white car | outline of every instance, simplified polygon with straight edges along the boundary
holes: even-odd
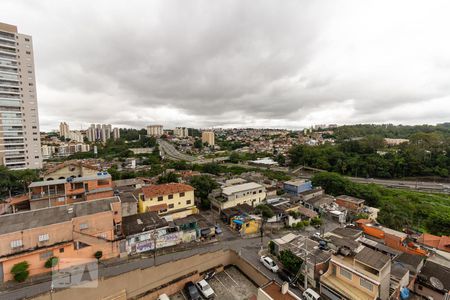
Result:
[[[303,296],[305,299],[306,300],[321,300],[320,295],[310,288],[308,288],[305,292],[304,290]]]
[[[206,280],[202,280],[198,282],[197,281],[196,285],[198,289],[201,293],[206,299],[210,299],[214,298],[215,294],[213,289],[211,287],[207,282]]]
[[[266,256],[262,256],[260,259],[264,266],[273,272],[277,272],[279,269],[279,268],[276,264],[270,257]]]

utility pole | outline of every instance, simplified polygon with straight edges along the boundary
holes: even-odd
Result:
[[[157,237],[158,235],[156,229],[156,223],[154,226],[154,230],[152,234],[153,242],[154,246],[153,257],[154,258],[153,263],[155,267],[156,265],[156,260],[157,244]]]

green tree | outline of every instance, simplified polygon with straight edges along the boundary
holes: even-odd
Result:
[[[292,252],[289,250],[284,250],[280,252],[279,257],[280,262],[281,262],[286,269],[295,274],[297,274],[302,266],[303,260],[297,256]]]
[[[205,175],[201,175],[199,176],[195,176],[191,178],[190,183],[194,188],[195,190],[195,196],[201,199],[201,204],[202,208],[209,208],[210,204],[210,202],[208,198],[208,196],[211,192],[213,190],[219,187],[219,186],[216,181],[215,181],[209,176]]]
[[[16,264],[12,267],[11,272],[13,275],[14,279],[18,282],[23,282],[28,278],[29,274],[29,264],[27,261],[23,261]]]
[[[157,181],[158,184],[173,183],[179,182],[179,175],[173,172],[169,172],[169,173],[160,176]]]
[[[221,167],[216,163],[206,163],[208,164],[204,164],[202,170],[203,168],[203,172],[216,175],[219,175],[221,171]]]
[[[47,268],[51,268],[55,267],[58,263],[59,262],[59,258],[54,256],[52,257],[51,257],[46,261],[44,265],[46,269]]]

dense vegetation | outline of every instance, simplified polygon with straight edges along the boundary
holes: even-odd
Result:
[[[37,170],[25,169],[27,170],[10,170],[3,166],[0,166],[0,199],[4,198],[9,196],[9,194],[14,195],[20,194],[28,191],[28,186],[31,182],[39,180],[39,175]]]
[[[379,125],[369,124],[349,125],[341,126],[333,130],[334,132],[331,137],[338,139],[338,141],[359,137],[364,137],[370,135],[378,135],[387,138],[404,138],[408,139],[411,136],[418,133],[437,133],[448,137],[450,134],[450,123],[443,123],[435,126],[431,125],[415,125],[415,126],[387,124]]]
[[[200,199],[201,203],[201,208],[206,209],[210,208],[210,202],[208,198],[209,193],[213,190],[219,187],[218,183],[209,176],[205,175],[200,175],[202,176],[195,176],[191,178],[190,183],[194,188],[195,190],[195,196]]]
[[[335,173],[322,172],[314,176],[312,180],[314,186],[321,186],[328,194],[337,195],[345,194],[365,199],[367,205],[380,208],[377,220],[382,224],[390,228],[401,230],[408,228],[422,232],[427,232],[438,235],[450,235],[450,195],[432,194],[414,191],[385,188],[374,184],[362,184],[354,183],[339,174]]]
[[[420,132],[408,136],[410,142],[402,144],[394,148],[390,148],[384,145],[383,137],[379,135],[370,135],[358,140],[347,140],[335,145],[328,144],[317,146],[298,145],[292,148],[288,154],[292,165],[304,165],[351,176],[362,177],[395,178],[425,176],[433,176],[448,177],[450,170],[450,136],[436,132],[426,133]]]
[[[67,159],[81,159],[98,157],[99,158],[103,158],[107,160],[111,160],[115,158],[125,158],[135,156],[132,151],[128,150],[131,148],[151,148],[156,146],[156,140],[154,137],[150,137],[142,135],[135,140],[129,142],[122,137],[118,140],[115,141],[111,139],[104,144],[99,143],[93,144],[91,151],[87,152],[79,152],[72,155]],[[93,146],[96,146],[98,152],[96,156],[93,151]]]

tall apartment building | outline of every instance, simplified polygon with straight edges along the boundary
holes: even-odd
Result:
[[[174,135],[177,137],[178,137],[182,138],[187,137],[189,136],[188,131],[189,130],[185,127],[176,127],[174,131]]]
[[[16,26],[3,23],[0,23],[0,165],[4,165],[11,169],[42,168],[42,156],[41,151],[38,112],[36,93],[36,88],[32,40],[31,36],[19,33]]]
[[[215,136],[213,131],[203,131],[202,134],[202,141],[203,143],[207,143],[210,146],[214,146],[215,144]]]
[[[98,141],[105,142],[112,137],[113,130],[111,125],[109,124],[91,124],[89,128],[87,130],[87,135],[88,139],[90,142],[94,142]]]
[[[148,136],[161,137],[159,136],[163,135],[163,126],[161,125],[150,125],[148,126],[147,127],[147,134]]]
[[[120,129],[118,128],[114,128],[112,132],[113,139],[116,140],[120,139]]]
[[[59,126],[60,130],[59,131],[60,133],[60,137],[69,138],[69,134],[70,130],[69,129],[69,125],[65,122],[61,122]]]

